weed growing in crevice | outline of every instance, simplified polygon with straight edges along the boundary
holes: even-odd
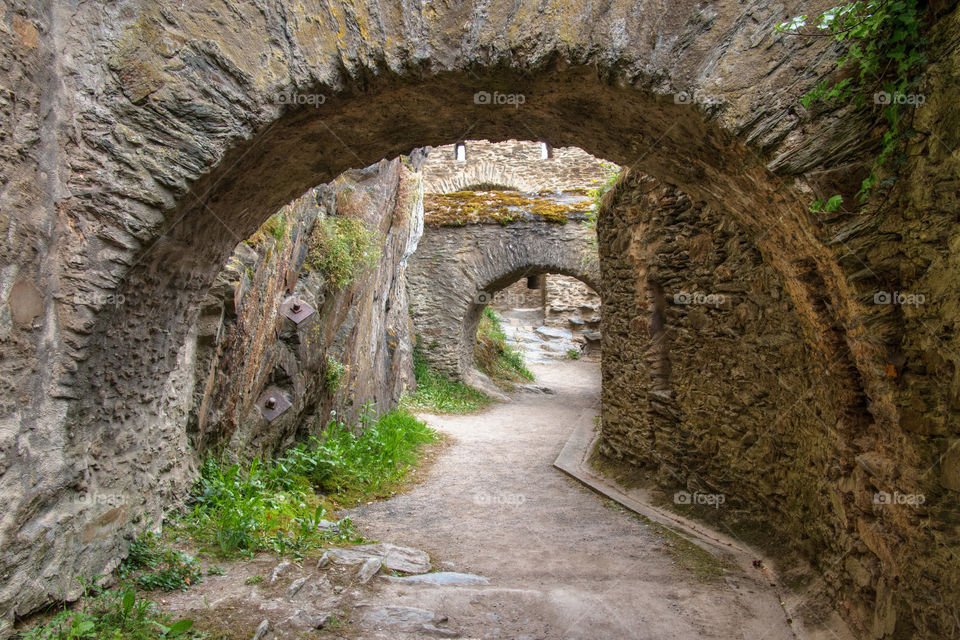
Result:
[[[287,216],[287,208],[285,207],[274,214],[264,222],[262,226],[245,242],[252,247],[262,243],[266,238],[270,237],[279,243],[285,240],[290,230],[290,222]]]
[[[346,365],[328,355],[326,370],[324,379],[326,388],[331,394],[339,389],[343,379],[346,369]]]
[[[332,217],[317,219],[309,241],[310,248],[306,263],[309,267],[322,273],[332,287],[338,290],[346,288],[367,270],[376,265],[380,256],[380,235],[377,231],[368,229],[361,219],[348,217]]]

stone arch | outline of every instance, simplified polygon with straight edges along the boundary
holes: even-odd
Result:
[[[283,204],[350,167],[360,167],[428,145],[451,143],[467,135],[502,141],[528,130],[553,147],[574,145],[672,184],[739,221],[785,280],[807,337],[829,359],[848,350],[878,421],[891,422],[896,413],[875,364],[878,349],[865,340],[862,306],[807,211],[808,196],[794,185],[794,175],[855,162],[866,145],[855,125],[842,129],[795,111],[796,100],[830,70],[837,54],[823,41],[809,45],[772,34],[775,22],[805,7],[792,0],[774,9],[766,2],[663,2],[653,11],[616,3],[572,9],[568,3],[493,12],[478,3],[409,5],[372,3],[236,2],[228,20],[203,1],[137,1],[25,9],[43,28],[36,50],[38,80],[24,80],[23,100],[35,100],[37,114],[56,104],[44,122],[38,150],[36,176],[19,176],[24,186],[43,179],[53,196],[47,201],[25,186],[12,207],[25,213],[11,243],[32,247],[14,258],[19,273],[42,284],[47,302],[35,335],[4,345],[5,362],[17,375],[10,396],[29,400],[6,408],[15,432],[31,433],[31,449],[3,479],[16,487],[0,526],[12,563],[0,568],[18,588],[0,591],[1,615],[35,609],[51,596],[75,594],[71,575],[109,573],[132,526],[161,516],[189,485],[195,462],[178,425],[183,399],[177,397],[176,366],[201,299],[232,248]],[[76,491],[107,487],[126,496],[122,508],[76,504]],[[515,96],[510,107],[478,99],[481,92]],[[819,296],[803,282],[824,283]],[[613,244],[630,245],[614,231]]]
[[[449,178],[430,185],[430,191],[437,193],[448,193],[467,190],[476,185],[488,184],[500,186],[519,191],[534,191],[535,187],[513,171],[505,171],[501,166],[485,162],[474,166]]]
[[[541,222],[521,222],[504,227],[494,223],[454,227],[435,227],[427,229],[408,265],[407,284],[411,314],[416,328],[425,343],[424,353],[432,367],[455,379],[462,379],[487,389],[493,386],[475,369],[474,350],[477,328],[482,310],[491,302],[495,293],[525,276],[555,273],[576,277],[602,295],[601,281],[595,247],[592,242],[593,231],[573,222],[563,225]]]

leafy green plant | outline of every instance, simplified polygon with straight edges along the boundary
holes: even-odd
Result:
[[[465,414],[477,411],[489,405],[493,401],[490,397],[478,390],[460,382],[451,380],[439,372],[431,368],[423,354],[423,350],[419,338],[413,354],[415,376],[417,384],[416,392],[404,397],[401,403],[404,408],[414,411],[424,411],[447,414]],[[432,343],[428,348],[434,348]]]
[[[818,199],[813,202],[810,208],[811,212],[834,212],[839,211],[844,199],[839,195],[835,195],[826,200]]]
[[[566,354],[568,359],[577,360],[581,358],[581,353],[579,349],[572,348],[567,350]]]
[[[325,381],[326,389],[332,393],[339,389],[346,369],[345,365],[328,355],[327,360],[327,365],[325,375]]]
[[[395,410],[378,418],[367,408],[354,428],[333,420],[320,436],[292,448],[274,460],[255,459],[244,465],[208,460],[203,467],[200,480],[195,490],[196,504],[186,523],[200,543],[209,544],[223,555],[248,555],[263,550],[299,556],[330,543],[357,543],[363,539],[349,518],[340,519],[332,528],[325,522],[329,514],[336,510],[385,493],[401,481],[416,463],[420,446],[436,439],[436,434],[406,411]]]
[[[307,265],[323,274],[334,289],[345,289],[362,273],[376,264],[380,256],[380,236],[378,232],[367,228],[361,219],[348,217],[318,218],[310,238],[310,250],[306,261]]]
[[[137,598],[133,589],[122,591],[103,591],[89,584],[85,584],[84,594],[75,609],[65,609],[56,615],[47,623],[20,634],[22,640],[162,640],[174,638],[198,638],[203,636],[192,631],[193,620],[174,621],[169,616],[162,614],[150,600]]]
[[[922,104],[921,96],[913,96],[926,60],[924,49],[926,43],[922,35],[922,9],[918,0],[864,0],[834,6],[813,19],[814,31],[805,31],[811,21],[808,15],[800,15],[776,26],[776,32],[803,37],[829,37],[847,46],[845,55],[840,58],[838,65],[842,66],[852,63],[856,68],[856,75],[833,82],[825,80],[800,100],[806,109],[818,101],[834,104],[852,101],[862,107],[872,92],[872,103],[881,108],[888,127],[881,140],[881,149],[873,164],[870,173],[863,181],[857,194],[862,204],[868,200],[874,188],[881,184],[880,171],[891,162],[894,170],[903,160],[902,148],[910,134],[908,107]],[[838,211],[843,200],[836,195],[824,201],[817,200],[811,208],[815,211]]]
[[[148,531],[131,544],[128,557],[121,563],[120,573],[123,578],[131,578],[138,587],[145,590],[160,589],[166,591],[185,589],[202,580],[203,573],[197,560],[184,552],[170,546],[154,533]]]
[[[259,575],[248,576],[244,581],[244,585],[254,585],[262,583],[265,579],[263,575]]]
[[[475,352],[475,357],[478,368],[495,382],[504,386],[510,386],[513,382],[534,380],[534,376],[525,365],[522,353],[507,344],[501,321],[492,307],[486,306],[482,313],[477,332],[477,342]]]

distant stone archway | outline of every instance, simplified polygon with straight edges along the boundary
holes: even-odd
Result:
[[[452,378],[472,382],[486,388],[490,386],[474,366],[474,350],[477,328],[482,310],[491,303],[496,293],[523,277],[551,273],[567,275],[577,278],[602,295],[602,289],[593,231],[574,221],[563,225],[537,221],[526,221],[507,226],[491,223],[464,226],[427,228],[415,253],[408,264],[407,285],[411,314],[416,330],[421,337],[423,352],[432,367]]]

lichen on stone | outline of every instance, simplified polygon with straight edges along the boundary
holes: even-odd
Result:
[[[432,226],[462,226],[468,224],[496,223],[506,226],[523,220],[542,221],[564,225],[568,220],[585,216],[591,209],[592,204],[584,190],[570,190],[557,193],[548,191],[531,193],[497,190],[493,191],[461,191],[445,194],[428,194],[424,196],[425,224]]]

